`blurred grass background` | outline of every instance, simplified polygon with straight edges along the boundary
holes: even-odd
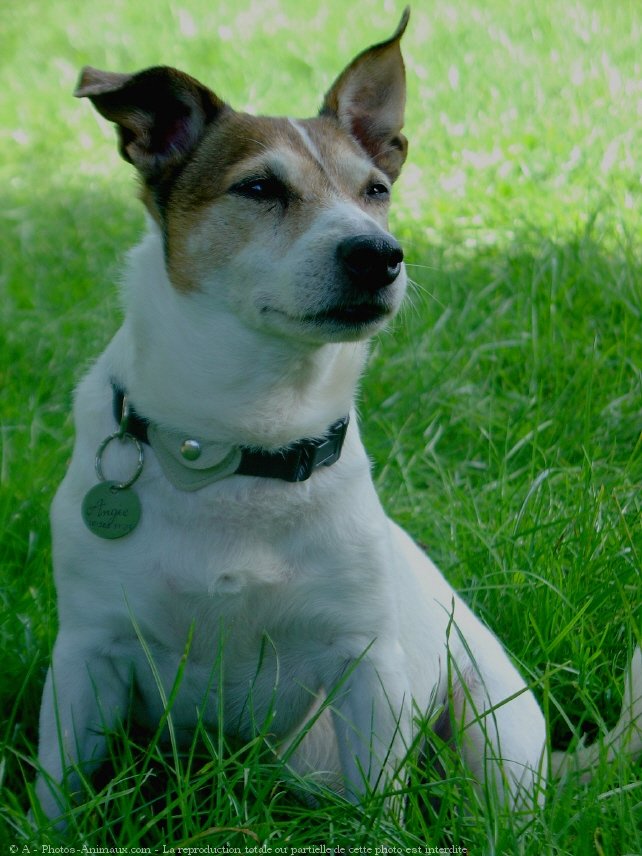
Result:
[[[403,45],[407,65],[409,161],[397,187],[391,227],[404,243],[414,288],[398,322],[376,340],[360,400],[364,435],[384,504],[430,551],[452,581],[507,644],[548,709],[553,743],[560,746],[612,724],[619,704],[623,669],[641,624],[642,357],[640,216],[642,117],[642,8],[637,0],[516,0],[418,0]],[[0,622],[0,835],[11,841],[24,826],[40,692],[56,624],[49,549],[48,508],[73,444],[69,402],[74,384],[113,333],[120,319],[116,285],[123,253],[139,237],[144,223],[131,169],[118,158],[113,129],[71,95],[82,64],[126,72],[159,63],[180,66],[240,109],[294,115],[312,115],[334,77],[356,52],[392,33],[403,7],[387,0],[300,2],[293,0],[159,0],[155,3],[10,0],[0,8],[0,279],[1,299]],[[624,766],[602,770],[594,784],[552,795],[542,818],[519,842],[485,826],[466,831],[475,852],[642,853],[640,790],[628,786],[641,769]],[[402,841],[448,840],[443,818],[425,822],[410,814]],[[301,841],[301,817],[285,814],[278,840]],[[112,840],[88,813],[80,827],[93,843]],[[350,840],[374,842],[385,834],[352,822]],[[329,823],[323,812],[307,816],[313,841]]]

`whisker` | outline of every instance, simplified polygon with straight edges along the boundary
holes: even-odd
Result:
[[[441,269],[435,266],[431,265],[425,265],[417,263],[405,262],[406,268],[410,267],[412,268],[416,268],[434,271],[437,272],[441,272]]]
[[[445,304],[431,291],[425,286],[409,277],[408,277],[407,281],[412,291],[418,294],[424,295],[428,297],[442,308],[446,308]]]

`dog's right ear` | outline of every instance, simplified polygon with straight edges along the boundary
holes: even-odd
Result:
[[[82,71],[74,96],[88,97],[100,114],[117,125],[119,134],[121,155],[138,169],[147,182],[152,183],[161,178],[186,158],[199,142],[207,126],[227,105],[206,87],[190,76],[170,67],[154,67],[131,75],[102,71],[86,66]]]

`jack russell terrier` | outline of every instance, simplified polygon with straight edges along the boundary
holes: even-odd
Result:
[[[405,72],[399,44],[410,16],[406,9],[393,36],[359,54],[336,79],[316,117],[304,120],[246,115],[236,111],[198,81],[171,67],[154,67],[132,75],[84,68],[76,93],[117,126],[121,155],[138,170],[150,231],[129,256],[124,285],[126,312],[123,326],[80,384],[75,399],[76,442],[70,467],[52,507],[53,548],[60,626],[41,706],[38,797],[50,818],[64,814],[83,774],[98,766],[105,753],[105,733],[132,711],[139,722],[157,727],[170,697],[174,730],[187,738],[199,721],[244,739],[263,731],[294,770],[359,801],[368,790],[393,784],[419,728],[418,719],[430,713],[444,738],[458,740],[473,777],[510,807],[538,803],[545,771],[545,721],[534,697],[493,633],[477,619],[409,535],[387,517],[375,492],[354,409],[354,397],[371,338],[397,313],[407,285],[402,250],[386,226],[392,187],[407,156],[404,135]],[[619,752],[633,721],[639,718],[642,659],[634,658],[622,719],[609,739]],[[640,750],[640,732],[633,732],[627,751]]]

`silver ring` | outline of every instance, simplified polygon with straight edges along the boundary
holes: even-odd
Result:
[[[114,490],[122,490],[130,487],[139,477],[143,470],[144,458],[144,451],[142,445],[138,439],[132,435],[127,433],[121,433],[120,429],[110,435],[102,441],[97,451],[95,459],[95,470],[100,481],[106,481],[102,467],[102,457],[109,443],[116,439],[124,441],[128,440],[134,443],[138,454],[138,460],[136,470],[131,478],[123,482],[113,484]]]

